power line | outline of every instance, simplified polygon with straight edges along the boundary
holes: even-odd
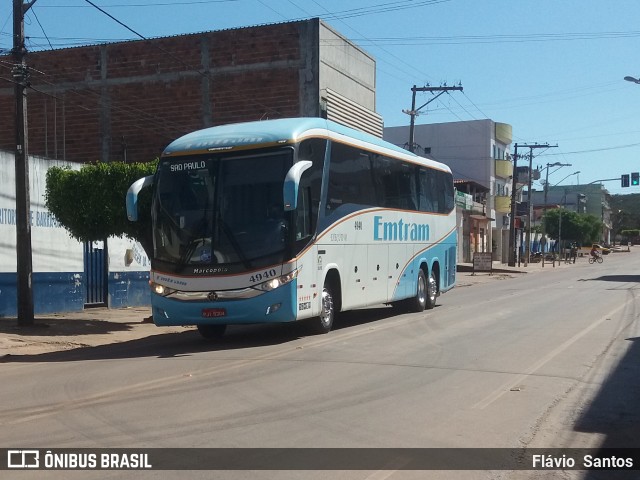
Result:
[[[215,3],[232,3],[240,0],[190,0],[186,1],[172,0],[174,1],[158,2],[156,1],[148,3],[113,4],[109,4],[103,5],[103,7],[114,8],[141,8],[150,7],[167,6],[174,7],[180,5],[212,4]],[[89,8],[88,6],[80,5],[71,4],[67,5],[43,5],[39,8]]]
[[[377,47],[386,54],[398,61],[402,64],[409,67],[414,70],[414,71],[424,75],[424,73],[419,70],[412,64],[402,59],[388,50],[379,46]],[[341,22],[350,29],[360,35],[363,34],[357,30],[352,26],[345,22],[341,19],[336,17],[330,19],[337,20],[341,20]],[[314,3],[331,15],[331,13],[322,5],[315,0],[312,0]],[[410,76],[412,75],[406,71],[403,72]],[[325,20],[329,17],[320,16]],[[389,61],[388,63],[393,66]]]
[[[192,69],[200,75],[209,79],[211,78],[209,71],[202,71],[189,65],[179,57],[168,51],[155,43],[152,43],[152,46],[189,69]],[[88,3],[121,25],[125,28],[146,41],[150,40],[134,30],[101,8],[97,6],[90,0],[84,0]],[[258,101],[254,102],[265,109],[265,113],[271,112],[276,114],[280,113],[272,108]],[[239,94],[240,92],[233,87],[234,92]]]
[[[37,15],[36,14],[34,9],[33,9],[30,11],[34,14],[33,15],[41,29],[51,48],[53,49],[53,46],[52,46],[50,41]]]
[[[549,156],[568,155],[588,153],[607,151],[622,149],[640,146],[640,143],[634,143],[632,144],[620,145],[616,146],[606,147],[595,149],[568,152],[554,153],[550,153],[542,154],[539,156]]]
[[[611,39],[623,39],[640,37],[640,31],[624,31],[622,32],[584,32],[553,34],[551,33],[544,33],[521,35],[471,35],[449,36],[418,37],[414,36],[408,37],[372,37],[359,39],[355,37],[354,41],[366,42],[369,41],[376,44],[400,46],[439,45],[449,45],[511,43],[547,42],[564,41],[596,40]]]
[[[88,3],[123,27],[131,32],[140,38],[144,40],[149,40],[141,34],[137,32],[110,14],[100,7],[96,5],[90,0],[85,0],[86,3]]]

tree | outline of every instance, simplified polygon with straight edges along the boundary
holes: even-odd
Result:
[[[121,237],[126,236],[140,242],[147,255],[151,257],[152,245],[151,216],[150,212],[151,196],[149,189],[140,193],[139,208],[140,218],[138,222],[129,222],[126,213],[126,193],[132,183],[142,177],[153,174],[157,165],[156,160],[148,163],[135,163],[129,164],[117,162],[85,164],[78,170],[72,170],[68,167],[51,167],[47,172],[46,179],[45,202],[46,207],[74,238],[82,242],[102,240],[111,236]]]
[[[620,231],[620,235],[626,240],[623,241],[627,242],[631,242],[634,244],[638,244],[640,239],[640,229],[628,229]]]
[[[563,209],[549,209],[545,214],[543,220],[545,223],[545,232],[553,239],[558,240],[561,227],[561,240],[576,242],[583,245],[589,245],[598,240],[602,227],[602,223],[597,217],[587,214],[581,214]]]

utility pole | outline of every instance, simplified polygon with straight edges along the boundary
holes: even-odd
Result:
[[[415,154],[415,141],[414,137],[415,125],[415,118],[419,113],[420,110],[446,92],[453,91],[462,91],[463,87],[460,83],[458,86],[450,87],[446,86],[434,87],[427,86],[423,87],[417,87],[415,84],[412,88],[412,105],[411,110],[403,110],[404,113],[409,114],[411,118],[410,122],[409,141],[409,151]],[[416,109],[415,105],[416,103],[416,91],[425,92],[439,92],[437,95]]]
[[[32,256],[31,233],[30,192],[28,151],[27,106],[27,88],[29,84],[29,74],[25,59],[26,53],[24,27],[24,15],[36,0],[25,3],[21,0],[13,0],[13,55],[15,62],[12,73],[15,84],[16,117],[15,122],[16,137],[15,164],[16,198],[16,235],[17,299],[18,326],[32,326],[34,322],[34,313],[32,279]]]
[[[530,144],[518,145],[517,142],[514,146],[512,187],[511,196],[511,213],[509,239],[509,253],[508,266],[515,266],[517,254],[517,245],[515,232],[515,228],[517,189],[517,170],[518,148],[529,148],[528,191],[528,208],[526,226],[526,233],[524,263],[526,267],[530,258],[531,225],[532,209],[532,168],[533,150],[540,148],[553,148],[558,146],[551,146],[548,144]]]
[[[517,249],[515,222],[517,210],[516,202],[517,196],[517,171],[518,149],[518,143],[515,143],[514,147],[513,162],[512,184],[511,199],[511,212],[509,238],[509,251],[508,266],[515,267],[517,255],[516,253]]]
[[[536,144],[530,144],[520,145],[524,148],[529,148],[529,164],[528,187],[528,207],[526,229],[525,259],[524,260],[526,267],[530,258],[531,234],[531,224],[533,211],[532,198],[532,168],[533,150],[543,148],[555,148],[557,145],[552,146],[547,143],[543,144],[534,143]]]
[[[542,249],[542,267],[544,268],[545,264],[546,232],[546,224],[545,222],[547,202],[549,167],[556,167],[571,166],[571,164],[565,164],[558,162],[552,163],[554,164],[547,163],[545,168],[546,170],[546,177],[544,185],[543,213],[542,232],[541,243],[544,242]],[[555,267],[555,257],[554,255],[553,264],[554,269]]]

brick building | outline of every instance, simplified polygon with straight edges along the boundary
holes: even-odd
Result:
[[[132,162],[147,161],[157,157],[170,141],[190,131],[215,125],[251,120],[299,116],[322,116],[382,136],[382,121],[375,111],[375,62],[372,57],[318,19],[152,39],[28,53],[32,89],[28,93],[29,154],[76,162],[120,160]],[[14,123],[15,112],[14,89],[8,84],[0,90],[0,108],[5,114],[0,126],[0,149],[13,151],[15,142]],[[11,56],[5,56],[2,62],[12,62]]]

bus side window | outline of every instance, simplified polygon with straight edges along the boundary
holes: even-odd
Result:
[[[444,213],[448,213],[455,208],[455,201],[454,197],[455,195],[453,183],[453,176],[450,174],[445,172],[441,172],[441,181],[444,186],[445,200],[444,209]]]
[[[341,206],[349,204],[370,206],[376,203],[371,171],[371,164],[369,154],[351,146],[341,144],[336,142],[332,144],[330,166],[327,201],[327,213],[332,212]]]
[[[376,156],[374,160],[376,173],[380,180],[376,186],[378,193],[378,205],[387,208],[393,208],[413,211],[417,210],[419,200],[416,182],[416,168],[410,164],[382,156]]]
[[[434,208],[432,200],[432,194],[428,180],[428,170],[424,168],[420,168],[419,176],[420,180],[419,205],[419,210],[423,212],[434,212]]]
[[[296,228],[296,241],[302,240],[313,235],[313,225],[312,216],[313,214],[311,206],[311,187],[309,186],[304,187],[300,186],[298,194],[298,202],[296,211],[297,215]]]
[[[315,234],[321,196],[322,180],[322,175],[327,141],[323,139],[313,138],[304,141],[299,145],[298,154],[298,160],[308,160],[312,162],[312,167],[303,173],[300,182],[298,194],[298,206],[296,212],[297,220],[295,228],[296,235],[296,240],[303,240]]]

